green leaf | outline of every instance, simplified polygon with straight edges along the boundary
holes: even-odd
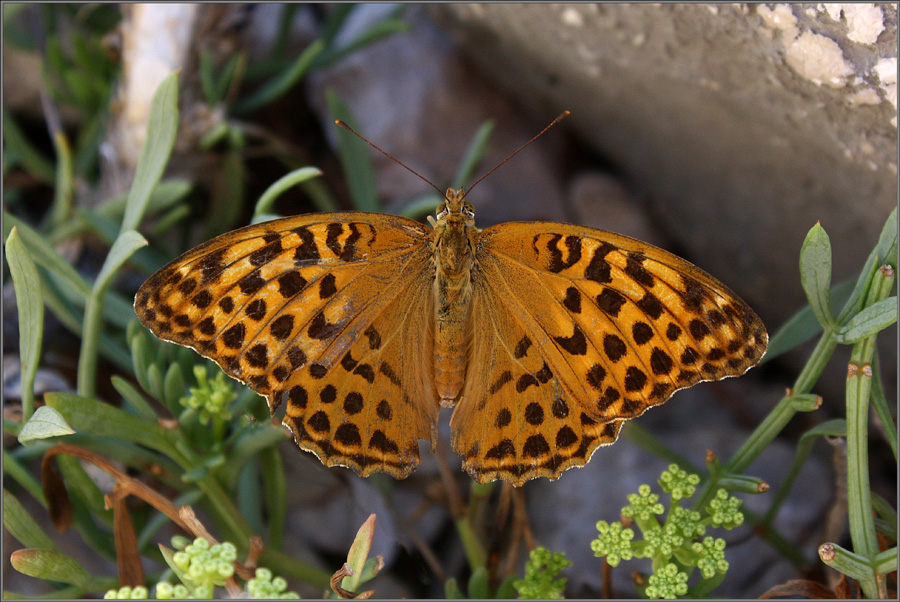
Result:
[[[72,434],[76,432],[66,422],[62,415],[56,410],[48,406],[42,406],[36,410],[34,414],[23,426],[18,437],[18,441],[24,445],[29,445],[37,441],[44,439]]]
[[[25,223],[7,212],[3,213],[4,236],[9,236],[12,228],[16,228],[21,239],[34,262],[43,267],[56,276],[69,288],[77,292],[81,298],[86,298],[90,293],[91,287],[66,260],[62,258],[59,254],[46,240],[44,236],[38,233]]]
[[[14,551],[10,557],[10,562],[16,570],[26,575],[49,581],[54,581],[76,585],[87,588],[92,579],[89,573],[74,559],[56,550],[27,548]]]
[[[280,444],[285,441],[285,431],[282,426],[264,423],[252,428],[246,428],[237,438],[228,459],[229,470],[225,478],[226,486],[231,487],[235,482],[240,470],[251,458],[256,457],[260,451]]]
[[[163,397],[168,407],[176,407],[180,399],[185,395],[186,387],[186,382],[180,365],[176,363],[172,363],[169,367],[163,380]]]
[[[273,101],[287,92],[305,75],[325,46],[323,40],[317,40],[308,46],[290,66],[278,76],[265,84],[252,96],[235,104],[232,110],[235,115],[245,114]]]
[[[881,265],[889,262],[896,270],[897,240],[897,210],[894,209],[885,224],[875,247],[869,255],[864,267],[860,273],[850,298],[844,305],[838,318],[838,322],[842,323],[859,311],[864,300],[863,295],[868,290],[875,275]]]
[[[816,335],[822,332],[822,327],[816,318],[811,307],[807,305],[786,321],[770,339],[767,351],[760,363],[766,363],[786,352],[806,342]],[[833,305],[842,306],[846,301],[852,292],[855,280],[847,280],[831,288],[830,295]]]
[[[462,160],[451,182],[452,187],[459,189],[465,186],[472,177],[473,172],[480,162],[487,151],[488,142],[496,124],[491,120],[487,120],[481,125],[467,148]]]
[[[465,595],[463,593],[460,589],[457,580],[454,578],[449,578],[445,583],[445,599],[465,599]]]
[[[279,179],[268,187],[260,197],[256,204],[254,211],[254,216],[262,215],[267,213],[271,213],[274,204],[278,197],[288,189],[300,183],[321,175],[323,173],[318,168],[312,167],[304,167],[290,172]]]
[[[829,294],[831,279],[831,249],[830,240],[827,234],[818,222],[810,230],[801,248],[800,255],[800,269],[801,283],[817,320],[826,328],[830,327],[835,322],[831,309]]]
[[[887,550],[882,551],[874,558],[873,563],[875,571],[880,574],[885,575],[897,571],[897,547],[895,546]]]
[[[182,456],[175,447],[176,435],[158,424],[145,420],[102,402],[69,393],[46,393],[45,398],[48,405],[58,410],[72,427],[81,432],[127,440],[159,451],[178,461]]]
[[[344,577],[341,584],[343,588],[356,593],[360,578],[362,575],[365,563],[370,551],[375,529],[376,515],[371,514],[358,531],[348,553],[347,560],[347,564],[354,574],[348,577]]]
[[[486,567],[478,567],[473,572],[468,582],[468,597],[471,599],[479,599],[483,600],[490,597],[489,576]]]
[[[347,44],[338,48],[330,47],[316,62],[316,68],[324,68],[362,48],[390,35],[409,31],[411,27],[410,22],[388,17],[375,23],[370,27]],[[401,4],[396,12],[402,11],[405,7]]]
[[[505,579],[498,587],[494,597],[497,599],[512,599],[517,597],[517,591],[514,586],[514,582],[518,579],[516,575],[511,575]]]
[[[6,257],[15,290],[19,327],[19,356],[21,364],[21,379],[23,420],[29,420],[34,408],[34,382],[40,357],[43,328],[44,305],[41,293],[41,283],[37,269],[21,241],[17,229],[13,227],[6,242]]]
[[[17,155],[24,170],[40,182],[52,186],[55,181],[55,169],[52,162],[41,153],[29,140],[10,113],[4,109],[2,113],[3,137],[6,153]]]
[[[135,251],[148,244],[146,240],[141,234],[134,230],[128,230],[122,232],[117,238],[112,247],[103,265],[95,283],[95,289],[101,287],[106,288],[110,285],[110,280]]]
[[[874,251],[882,263],[890,263],[896,270],[897,264],[898,227],[897,212],[896,206],[890,214],[886,221]]]
[[[137,228],[143,216],[152,192],[161,177],[175,142],[179,118],[178,105],[178,77],[179,71],[175,71],[162,81],[151,99],[150,114],[148,118],[146,139],[140,154],[133,183],[129,192],[121,228],[123,232]]]
[[[380,211],[374,169],[370,158],[368,144],[348,130],[339,127],[338,131],[339,157],[344,173],[351,199],[355,208],[361,211]],[[332,119],[340,119],[358,131],[355,120],[350,113],[349,107],[332,91],[328,89],[326,96],[330,115]]]
[[[112,375],[111,380],[113,386],[127,404],[135,411],[136,415],[143,419],[152,421],[157,419],[157,414],[136,387],[132,383],[117,375]]]
[[[25,547],[53,550],[58,548],[52,539],[31,516],[12,493],[4,488],[3,503],[3,523],[8,532]]]
[[[859,313],[855,315],[842,327],[834,334],[839,343],[851,344],[872,336],[896,322],[897,318],[897,297],[895,296],[880,301],[864,309]]]

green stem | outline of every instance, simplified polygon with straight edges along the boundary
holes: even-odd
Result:
[[[872,507],[868,466],[868,423],[869,399],[872,383],[872,365],[875,349],[875,334],[854,344],[851,354],[846,388],[847,418],[847,467],[849,526],[854,552],[867,559],[873,559],[879,552]],[[893,271],[889,266],[885,266],[875,275],[865,305],[871,305],[887,297],[893,283]],[[877,584],[868,580],[860,581],[866,597],[876,597],[884,576],[879,576]]]
[[[102,290],[94,290],[87,300],[82,331],[82,338],[77,371],[77,392],[80,396],[90,398],[95,397],[96,387],[97,362],[100,334],[103,321],[103,304],[105,293],[105,286]]]

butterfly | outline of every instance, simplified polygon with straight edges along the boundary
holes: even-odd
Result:
[[[451,447],[462,457],[462,467],[479,483],[502,479],[518,486],[535,477],[558,478],[567,468],[584,466],[598,447],[615,442],[622,423],[669,399],[675,391],[705,381],[740,375],[758,362],[767,348],[766,328],[753,310],[721,282],[679,257],[639,240],[588,227],[541,221],[503,223],[478,231],[465,191],[450,188],[429,225],[394,215],[359,212],[309,214],[263,222],[226,233],[185,253],[152,275],[137,291],[134,308],[142,323],[161,339],[192,348],[268,399],[271,412],[285,405],[284,420],[299,447],[315,454],[326,466],[344,465],[364,477],[378,470],[403,479],[419,464],[419,439],[436,443],[440,407],[453,407]]]

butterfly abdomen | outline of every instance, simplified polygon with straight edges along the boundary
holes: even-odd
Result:
[[[451,407],[457,402],[466,378],[467,358],[471,333],[469,326],[472,293],[471,272],[474,262],[474,246],[473,237],[475,229],[470,216],[452,211],[439,221],[434,233],[434,261],[435,277],[434,284],[435,306],[434,359],[435,386],[442,406]]]

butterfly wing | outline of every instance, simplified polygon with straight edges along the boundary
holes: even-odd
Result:
[[[425,326],[432,320],[428,243],[432,231],[411,219],[379,214],[352,212],[305,215],[262,223],[224,234],[184,254],[151,276],[136,294],[135,309],[140,319],[156,336],[191,348],[217,362],[224,371],[266,397],[272,411],[286,402],[285,422],[300,447],[316,454],[326,465],[346,465],[363,475],[382,470],[400,478],[408,475],[418,462],[418,438],[432,439],[439,408],[427,362],[420,362],[432,350]]]
[[[767,347],[766,329],[754,312],[727,287],[695,266],[661,249],[627,237],[585,227],[537,222],[516,222],[489,228],[480,233],[473,284],[473,339],[468,381],[451,423],[454,446],[473,477],[482,482],[501,478],[519,485],[536,476],[558,477],[565,468],[584,465],[598,445],[612,443],[623,420],[634,418],[671,397],[676,390],[704,381],[739,375],[758,362]],[[500,428],[500,435],[490,435],[491,426]]]

